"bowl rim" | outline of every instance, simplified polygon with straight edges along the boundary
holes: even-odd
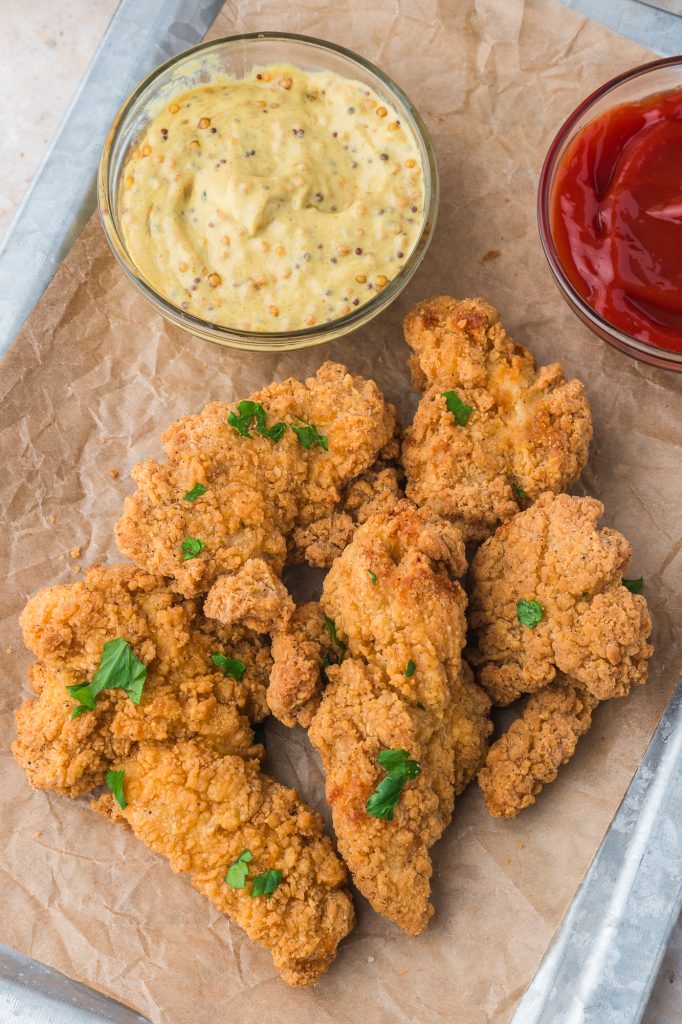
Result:
[[[105,235],[121,267],[132,281],[162,314],[194,335],[219,343],[255,350],[304,348],[331,341],[374,318],[402,292],[423,260],[434,234],[439,209],[440,180],[434,147],[428,130],[418,111],[406,94],[391,77],[366,58],[341,45],[315,37],[290,32],[259,31],[219,37],[203,41],[169,58],[149,72],[131,91],[121,105],[106,136],[98,168],[97,185],[98,208]],[[237,44],[256,40],[291,41],[308,45],[312,48],[332,52],[359,66],[376,78],[399,100],[413,122],[410,126],[425,153],[424,170],[425,203],[419,235],[404,265],[382,290],[349,313],[324,323],[276,332],[247,331],[216,324],[181,309],[150,285],[139,271],[126,248],[111,210],[110,163],[113,147],[132,107],[154,81],[168,70],[188,59],[225,44]]]
[[[539,234],[544,253],[555,281],[569,303],[581,319],[609,344],[635,359],[666,369],[682,372],[682,352],[662,348],[643,341],[618,328],[590,306],[568,278],[555,245],[551,229],[550,216],[551,187],[553,174],[556,168],[557,157],[574,125],[598,101],[625,83],[659,70],[677,66],[682,70],[682,54],[650,61],[627,70],[608,80],[588,95],[565,119],[554,136],[545,157],[540,174],[537,195],[537,217]]]

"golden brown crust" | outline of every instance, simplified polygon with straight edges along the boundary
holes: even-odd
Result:
[[[561,492],[577,479],[586,462],[592,433],[591,416],[582,384],[576,380],[566,382],[559,364],[537,368],[529,351],[508,338],[496,310],[482,299],[455,300],[443,295],[417,305],[404,320],[405,337],[414,353],[410,361],[415,386],[425,391],[411,427],[404,432],[403,463],[407,476],[407,497],[456,523],[467,541],[481,541],[544,491]],[[441,393],[450,389],[473,410],[465,426],[458,424]]]
[[[125,821],[146,845],[167,857],[174,872],[189,872],[192,884],[222,912],[228,914],[254,940],[267,947],[282,978],[293,986],[313,984],[334,958],[338,944],[354,925],[353,907],[347,889],[347,873],[324,832],[321,817],[301,803],[294,790],[285,788],[259,772],[258,760],[217,754],[199,743],[185,742],[174,745],[142,744],[131,757],[117,762],[117,768],[125,771],[126,810],[121,810],[108,794],[97,802],[96,809],[118,821]],[[232,889],[224,879],[228,868],[247,849],[252,853],[248,880],[244,889]],[[251,897],[252,878],[271,869],[282,871],[282,881],[272,895]]]
[[[32,786],[74,797],[102,783],[111,760],[126,756],[141,740],[172,741],[199,736],[221,753],[248,753],[254,745],[248,719],[261,720],[267,713],[265,690],[271,662],[269,651],[259,637],[244,630],[232,630],[203,621],[195,601],[181,601],[164,582],[127,564],[106,568],[95,565],[80,583],[46,588],[29,601],[20,619],[26,645],[38,658],[28,672],[37,697],[27,701],[16,712],[18,737],[13,746],[14,755],[26,772]],[[77,703],[65,688],[91,679],[100,662],[104,642],[120,637],[126,639],[148,670],[141,703],[135,706],[123,690],[103,690],[94,710],[71,720],[70,715]],[[227,676],[210,661],[214,650],[240,660],[247,666],[241,683]]]
[[[558,669],[573,678],[599,700],[622,695],[646,680],[648,659],[654,650],[647,641],[652,627],[645,599],[626,590],[621,581],[630,557],[630,545],[618,531],[596,528],[604,507],[596,499],[545,494],[530,508],[499,528],[478,550],[469,570],[470,616],[473,644],[467,655],[481,683],[496,703],[506,704],[551,682]],[[537,600],[543,608],[542,620],[533,628],[521,624],[516,613],[519,600]]]
[[[248,560],[235,574],[220,576],[210,589],[204,604],[204,613],[209,618],[231,626],[239,624],[258,633],[269,633],[288,620],[294,610],[294,604],[285,587],[266,562],[256,558]]]
[[[311,601],[306,604],[299,605],[287,624],[272,634],[272,668],[267,696],[271,712],[285,725],[302,725],[305,729],[309,726],[321,700],[323,686],[322,671],[325,648],[332,643],[324,626],[324,614],[317,601]]]
[[[560,766],[567,763],[573,755],[579,738],[587,732],[591,724],[593,710],[598,703],[598,699],[568,677],[558,676],[552,684],[531,695],[522,714],[501,737],[490,747],[485,764],[478,777],[488,811],[492,816],[511,818],[533,803],[543,786],[555,780]]]
[[[403,501],[392,514],[377,514],[359,527],[351,544],[332,567],[325,582],[321,603],[349,651],[343,664],[326,669],[330,681],[309,731],[312,743],[321,753],[327,776],[326,789],[340,849],[359,888],[378,912],[399,924],[409,935],[422,931],[434,910],[429,902],[431,866],[429,850],[451,818],[454,796],[475,774],[485,754],[489,700],[462,669],[461,650],[465,635],[465,594],[451,575],[465,571],[464,550],[460,535],[452,525]],[[368,816],[365,803],[384,774],[376,759],[381,749],[404,749],[421,764],[421,775],[405,785],[392,822]],[[406,674],[408,662],[414,662],[414,671]]]
[[[120,551],[149,572],[171,578],[173,589],[188,597],[207,591],[221,575],[236,573],[249,559],[262,559],[279,576],[286,559],[288,534],[329,517],[341,501],[346,485],[368,469],[395,432],[395,414],[373,381],[351,375],[341,364],[325,363],[314,376],[302,382],[292,378],[269,386],[250,397],[265,406],[268,427],[279,421],[299,425],[299,418],[315,426],[327,439],[328,451],[316,446],[306,450],[290,427],[277,443],[257,433],[252,424],[250,437],[242,437],[226,420],[236,406],[214,401],[199,414],[182,418],[162,435],[167,463],[148,461],[137,466],[131,473],[139,489],[126,502],[115,532]],[[181,543],[185,537],[200,539],[205,546],[197,557],[182,561]],[[184,501],[182,496],[199,482],[208,489],[195,502]]]

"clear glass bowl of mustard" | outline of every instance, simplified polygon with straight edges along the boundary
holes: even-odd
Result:
[[[309,37],[280,33],[253,33],[205,42],[164,63],[141,82],[122,106],[108,134],[99,167],[98,194],[100,214],[107,240],[127,276],[168,321],[202,339],[253,351],[312,347],[344,335],[371,321],[401,293],[421,263],[433,235],[439,202],[438,172],[431,141],[420,116],[400,88],[369,61],[339,46]],[[327,150],[325,140],[305,138],[290,102],[296,91],[314,101],[317,85],[306,90],[301,83],[306,74],[314,84],[325,77],[336,106]],[[276,132],[270,163],[264,172],[248,142],[247,129]],[[360,168],[366,202],[353,193],[353,172],[345,168]],[[243,112],[228,87],[225,79],[245,88]],[[166,259],[170,276],[160,279],[150,255]],[[366,187],[373,173],[386,193],[386,201]],[[387,266],[370,264],[384,244]],[[356,112],[356,99],[346,108],[351,85],[365,114]],[[168,143],[181,139],[183,148],[172,151]],[[227,126],[242,121],[241,133]],[[288,93],[278,104],[277,89]],[[157,193],[144,194],[153,182]]]

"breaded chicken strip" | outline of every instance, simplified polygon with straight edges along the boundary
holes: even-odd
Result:
[[[405,338],[414,352],[409,361],[415,385],[425,392],[403,443],[403,463],[407,477],[407,497],[458,525],[466,542],[479,542],[545,491],[560,492],[577,479],[586,462],[592,433],[591,416],[581,381],[565,381],[560,364],[537,368],[530,353],[507,336],[496,310],[481,298],[460,300],[442,296],[418,304],[404,319]]]
[[[459,532],[452,525],[404,500],[393,513],[375,515],[358,529],[351,544],[335,562],[326,578],[321,601],[326,635],[321,647],[327,655],[329,684],[324,692],[310,683],[320,663],[321,622],[312,605],[302,608],[292,637],[275,639],[273,672],[268,693],[270,704],[285,721],[308,721],[314,700],[322,700],[310,727],[310,739],[321,754],[327,775],[326,790],[340,849],[360,890],[378,912],[399,924],[409,935],[422,931],[434,910],[429,902],[431,867],[429,850],[451,820],[454,798],[475,774],[484,757],[490,727],[487,698],[460,663],[465,634],[465,594],[453,577],[465,571],[464,550]],[[369,815],[366,802],[386,774],[377,759],[380,752],[391,750],[404,751],[419,764],[421,774],[404,786],[391,821]],[[303,681],[297,692],[296,676]]]
[[[318,602],[309,602],[297,607],[290,619],[272,633],[272,653],[273,663],[267,697],[271,711],[282,723],[290,727],[299,724],[305,728],[309,727],[320,702],[325,679],[323,673],[325,654],[337,660],[332,641],[324,623],[324,614]]]
[[[647,661],[653,650],[647,640],[652,627],[645,599],[622,586],[623,574],[630,560],[631,548],[624,536],[611,528],[597,529],[597,521],[603,513],[603,505],[595,499],[545,494],[530,508],[499,528],[478,550],[469,569],[470,614],[468,619],[474,642],[466,654],[480,682],[497,704],[508,704],[521,694],[534,692],[552,681],[558,670],[574,678],[599,700],[627,694],[633,685],[644,683],[647,676]],[[524,611],[518,602],[537,602],[540,608],[529,611],[542,617],[533,627],[523,623]]]
[[[30,674],[38,698],[26,701],[17,713],[18,738],[12,749],[32,786],[75,797],[104,782],[108,770],[124,771],[125,810],[115,809],[110,794],[99,800],[98,808],[117,817],[124,816],[138,836],[154,849],[169,856],[174,870],[191,870],[194,885],[270,950],[286,981],[299,986],[314,981],[333,959],[337,945],[354,924],[344,867],[322,831],[322,818],[305,807],[294,793],[260,773],[261,745],[255,744],[249,720],[261,720],[267,712],[264,696],[271,656],[260,637],[203,620],[195,600],[180,600],[163,581],[129,565],[93,568],[81,583],[47,588],[30,601],[20,618],[27,646],[39,657]],[[104,644],[123,638],[147,671],[138,705],[125,689],[102,689],[93,708],[71,718],[78,703],[65,687],[89,682],[103,661]],[[251,884],[243,891],[232,890],[224,880],[229,866],[248,848],[252,857],[249,878],[268,870],[282,871],[282,883],[272,897],[250,898]]]
[[[248,720],[259,721],[267,715],[265,690],[272,660],[262,638],[243,629],[229,629],[201,618],[196,601],[179,599],[163,581],[128,564],[107,568],[95,565],[80,583],[47,587],[28,602],[20,618],[25,644],[39,659],[29,668],[30,683],[37,696],[25,702],[16,713],[18,737],[12,750],[34,787],[74,797],[104,782],[106,770],[115,759],[125,757],[141,740],[174,741],[199,736],[221,753],[251,753],[253,742]],[[105,689],[100,693],[94,709],[73,719],[69,717],[78,703],[65,689],[91,680],[100,662],[104,643],[117,638],[127,640],[139,660],[148,668],[140,705],[135,704],[123,689]],[[239,660],[245,667],[241,681],[229,676],[210,659],[213,652]]]
[[[294,790],[285,788],[259,772],[259,760],[219,754],[194,740],[172,744],[141,744],[131,756],[117,762],[116,767],[124,772],[125,809],[121,809],[109,793],[99,799],[94,808],[117,821],[125,821],[144,844],[167,857],[174,872],[189,872],[193,886],[246,931],[250,938],[268,948],[284,981],[297,987],[315,982],[334,959],[338,944],[354,926],[354,911],[347,889],[347,873],[324,832],[322,817],[302,804]],[[232,888],[226,881],[226,871],[247,850],[251,856],[243,888]],[[269,871],[281,871],[281,880],[271,895],[255,895],[253,878]]]
[[[167,463],[148,461],[137,466],[131,473],[139,489],[127,499],[115,532],[121,552],[147,571],[170,578],[173,589],[187,598],[208,591],[218,579],[248,572],[248,589],[273,592],[287,557],[287,540],[294,531],[307,529],[331,516],[351,481],[367,471],[394,435],[396,424],[394,408],[388,405],[373,381],[354,376],[339,364],[325,363],[312,378],[274,383],[250,397],[249,404],[210,403],[201,413],[179,420],[162,435]],[[223,582],[213,610],[228,625],[243,621],[236,596],[246,589],[240,582]],[[263,614],[258,628],[270,629],[282,613],[275,600],[267,622]],[[185,498],[198,483],[204,490],[191,501]],[[306,556],[305,541],[299,541],[299,556]]]
[[[604,507],[595,499],[545,494],[529,509],[502,526],[479,549],[469,569],[470,612],[469,622],[474,642],[466,654],[481,684],[497,704],[507,705],[524,693],[532,695],[521,718],[491,748],[480,779],[490,813],[510,817],[532,803],[543,785],[555,779],[558,768],[572,757],[578,738],[589,729],[592,711],[600,700],[627,695],[631,687],[645,682],[652,648],[648,641],[652,625],[644,598],[629,591],[621,582],[631,555],[630,545],[618,531],[596,528]]]
[[[478,777],[488,811],[494,816],[510,818],[533,803],[544,785],[555,780],[560,766],[567,763],[573,755],[579,739],[590,728],[593,710],[599,702],[596,697],[568,677],[559,674],[553,682],[530,696],[523,713],[497,741],[491,745],[485,764]]]

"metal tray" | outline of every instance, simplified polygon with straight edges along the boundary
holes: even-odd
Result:
[[[680,680],[635,776],[579,890],[535,976],[513,1016],[511,1024],[638,1024],[644,1011],[673,927],[682,909],[682,684]],[[198,41],[210,27],[222,5],[222,0],[122,0],[92,61],[75,98],[15,218],[0,253],[0,353],[5,350],[44,291],[93,209],[96,168],[106,131],[125,96],[144,75],[164,59]],[[126,1024],[147,1024],[145,1019],[127,1008],[8,948],[0,946],[0,1019],[45,1024],[93,1024],[97,1020]],[[561,0],[568,5],[664,55],[682,52],[682,19],[636,0]]]

